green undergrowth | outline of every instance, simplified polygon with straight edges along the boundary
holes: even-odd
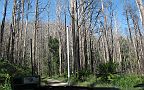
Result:
[[[29,68],[27,67],[23,67],[19,65],[13,64],[12,64],[7,60],[0,60],[0,90],[11,90],[10,79],[12,77],[17,76],[21,76],[30,75],[31,72]]]
[[[90,70],[84,70],[84,69],[79,71],[79,72],[74,73],[76,74],[71,74],[70,80],[70,84],[73,85],[77,86],[94,87],[113,87],[118,88],[122,90],[138,90],[134,88],[135,85],[144,83],[144,76],[135,74],[127,74],[120,72],[119,73],[117,72],[118,64],[114,62],[110,61],[106,63],[103,63],[99,64],[97,68],[98,74],[95,75],[90,72]],[[65,73],[61,75],[56,75],[50,78],[56,79],[54,80],[59,80],[63,82],[67,82],[68,81],[67,74],[68,73]]]
[[[96,77],[96,75],[92,75],[92,74],[90,75],[84,78],[87,78],[83,81],[79,80],[75,77],[73,76],[75,75],[71,75],[70,80],[71,85],[77,86],[92,87],[113,87],[118,88],[122,90],[140,90],[138,89],[133,87],[138,84],[144,83],[144,76],[136,75],[127,75],[129,74],[125,75],[118,75],[116,74],[108,76],[108,80],[110,81],[103,81],[103,77]],[[51,77],[56,80],[61,80],[59,81],[67,82],[68,78],[67,80],[67,77],[59,76],[58,75],[56,76]]]

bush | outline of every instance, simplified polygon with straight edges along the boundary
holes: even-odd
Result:
[[[78,77],[76,77],[73,73],[70,78],[70,84],[72,85],[76,85],[79,80]]]
[[[8,74],[12,77],[17,76],[30,75],[31,74],[31,70],[27,67],[24,67],[12,64],[8,61],[6,60],[2,60],[4,61],[0,60],[0,70],[1,74]]]
[[[119,88],[123,90],[134,90],[134,86],[138,84],[141,84],[143,81],[143,77],[136,75],[115,75],[117,74],[113,75],[113,76],[110,81],[111,82],[105,82],[101,80],[102,77],[97,78],[97,86],[107,87],[112,86],[110,87],[115,87]]]
[[[133,86],[138,84],[142,83],[142,79],[143,81],[142,77],[141,77],[137,75],[118,75],[113,79],[112,84],[119,87],[123,89],[123,88],[128,89],[133,88]]]
[[[118,66],[118,64],[114,62],[110,61],[106,63],[99,64],[98,69],[99,74],[98,74],[101,78],[102,81],[109,81],[107,82],[112,81],[110,80],[114,77],[112,76],[116,74],[116,70]]]
[[[29,68],[27,67],[23,67],[9,63],[9,61],[5,60],[0,60],[0,90],[10,90],[11,89],[10,84],[10,77],[19,76],[30,75],[31,72]]]
[[[8,74],[0,74],[0,78],[1,77],[5,78],[4,83],[1,83],[0,88],[0,90],[11,90],[10,81],[10,75]]]
[[[85,81],[90,74],[91,74],[90,71],[91,70],[87,70],[83,69],[84,70],[80,70],[78,74],[78,79],[81,81]]]

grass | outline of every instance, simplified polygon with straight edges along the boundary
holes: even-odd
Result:
[[[87,76],[85,81],[81,81],[76,78],[73,76],[72,75],[70,79],[71,85],[81,86],[90,87],[113,87],[120,88],[122,90],[140,90],[140,89],[132,87],[134,86],[141,83],[144,83],[144,76],[132,75],[112,75],[109,79],[109,81],[102,81],[104,80],[100,77],[97,77],[93,75],[88,75],[90,76]],[[54,79],[66,82],[67,80],[67,78],[66,77],[54,76],[53,79]]]
[[[117,76],[112,82],[113,85],[117,86],[122,89],[125,89],[134,88],[132,87],[138,84],[143,83],[143,77],[136,75],[125,75],[121,76]]]
[[[87,76],[85,81],[80,81],[75,78],[76,77],[71,77],[70,82],[71,80],[72,85],[80,86],[91,87],[113,87],[120,88],[122,90],[141,90],[138,88],[133,88],[134,85],[139,84],[144,82],[144,76],[132,75],[113,75],[110,80],[111,81],[102,81],[102,78],[101,77],[97,77],[93,75],[88,75],[90,76]],[[0,90],[11,90],[10,85],[7,83],[2,84],[4,85],[0,85]],[[66,77],[58,76],[53,76],[53,79],[66,82],[67,80],[67,78]],[[49,77],[44,79],[43,80],[51,79]]]

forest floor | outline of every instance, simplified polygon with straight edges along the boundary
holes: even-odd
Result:
[[[42,86],[68,86],[68,83],[60,80],[52,79],[46,79],[48,80],[44,80],[46,81],[42,83]],[[99,84],[94,86],[95,87],[116,87],[110,84]],[[91,82],[82,82],[80,83],[76,83],[78,84],[73,86],[83,86],[81,87],[86,86],[87,86],[87,84],[89,88],[90,86],[88,84]],[[120,88],[120,90],[142,90],[144,89],[136,88],[128,87],[130,88]]]
[[[70,81],[72,86],[77,86],[92,87],[113,87],[120,88],[122,90],[142,90],[139,88],[134,88],[133,86],[137,85],[138,84],[143,83],[143,77],[135,75],[122,75],[124,76],[119,75],[113,76],[113,77],[109,83],[105,82],[103,82],[102,83],[101,78],[97,78],[94,76],[91,75],[87,77],[85,81],[80,81],[78,80],[77,82],[75,78],[71,77],[71,81]],[[48,78],[49,77],[45,78],[42,80],[43,84],[41,85],[50,86],[66,86],[68,85],[67,80],[65,77],[58,77]]]

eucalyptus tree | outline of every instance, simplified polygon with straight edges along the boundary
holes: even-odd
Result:
[[[5,22],[7,9],[8,0],[5,0],[5,2],[3,12],[3,17],[1,26],[1,30],[0,35],[1,33],[0,38],[0,49],[1,53],[0,54],[0,58],[3,57],[4,52],[3,54],[3,47],[4,49],[3,44],[3,37],[5,26]]]
[[[142,25],[144,25],[144,10],[143,1],[141,0],[135,0],[138,8],[139,10],[140,16],[141,22],[142,20]]]
[[[37,51],[37,34],[38,28],[39,24],[38,26],[39,14],[39,0],[36,0],[35,5],[35,22],[34,27],[35,25],[34,29],[35,28],[33,35],[34,35],[33,38],[33,55],[34,69],[35,73],[38,74],[38,65],[37,67],[38,62],[36,58],[37,56],[36,51],[37,53],[36,49]]]

